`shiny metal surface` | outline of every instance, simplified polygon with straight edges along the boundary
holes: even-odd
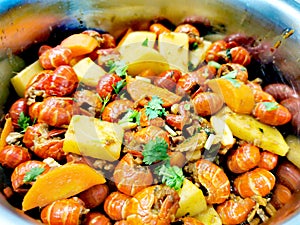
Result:
[[[208,18],[220,33],[242,32],[255,37],[265,43],[273,46],[278,40],[282,41],[281,45],[275,53],[270,53],[263,59],[275,62],[279,67],[283,75],[296,89],[300,89],[299,59],[300,55],[299,45],[300,41],[300,1],[284,0],[179,0],[166,1],[154,0],[137,1],[133,0],[113,0],[107,1],[103,0],[65,1],[50,0],[38,1],[0,1],[0,58],[4,58],[7,54],[19,52],[27,48],[33,43],[44,41],[48,38],[52,30],[59,26],[67,31],[76,27],[100,28],[118,36],[130,25],[135,25],[151,19],[156,16],[165,16],[175,23],[180,22],[186,15],[201,15]],[[281,224],[288,225],[300,224],[300,193],[294,196],[293,201],[286,205],[268,224],[277,225]],[[36,223],[28,218],[24,220],[24,215],[10,206],[2,196],[0,196],[0,220],[2,225],[27,225]],[[282,39],[282,32],[286,29],[295,29],[294,33],[289,39]]]

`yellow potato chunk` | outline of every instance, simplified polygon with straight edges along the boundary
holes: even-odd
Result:
[[[33,77],[43,70],[43,69],[38,60],[33,63],[25,68],[21,71],[15,76],[11,79],[11,82],[16,91],[16,92],[20,97],[24,97],[24,95],[26,88],[27,85]]]
[[[290,162],[291,162],[300,169],[300,141],[299,137],[298,137],[294,135],[288,135],[285,139],[290,149],[289,150],[287,154],[287,157]]]
[[[168,63],[172,69],[178,69],[182,71],[182,72],[186,72],[188,71],[189,49],[189,38],[187,34],[185,33],[181,33],[172,32],[168,33],[163,33],[159,35],[158,40],[158,45],[159,51],[163,57],[167,59]]]
[[[207,204],[204,196],[201,189],[200,189],[194,184],[192,182],[185,178],[183,184],[182,188],[178,191],[178,193],[180,197],[179,206],[180,206],[176,214],[176,218],[178,218],[182,217],[186,215],[194,216],[207,209]]]
[[[281,133],[274,127],[265,124],[260,122],[253,117],[248,115],[234,113],[226,107],[218,113],[217,116],[222,117],[230,129],[234,136],[253,144],[265,150],[272,152],[281,156],[285,156],[289,149],[289,147],[283,137]]]
[[[124,131],[118,124],[102,121],[96,118],[80,115],[76,115],[72,117],[72,118],[65,136],[64,144],[63,149],[66,153],[70,152],[82,155],[110,161],[114,161],[119,159],[120,155],[121,147],[123,139]]]
[[[206,225],[222,225],[222,221],[219,215],[213,207],[214,206],[209,205],[206,210],[201,212],[195,216],[193,217],[195,218],[201,222]]]
[[[205,60],[206,53],[208,49],[212,43],[213,42],[205,40],[200,44],[199,44],[197,48],[194,50],[189,51],[189,60],[193,67],[196,67]]]
[[[129,75],[138,75],[142,72],[146,70],[150,70],[154,72],[155,74],[159,74],[164,71],[169,69],[169,65],[167,60],[166,60],[162,54],[161,54],[156,50],[152,48],[143,46],[141,45],[127,45],[123,46],[119,48],[119,49],[121,56],[121,60],[125,62],[127,64],[128,68],[127,70]]]
[[[129,33],[125,36],[123,42],[122,40],[121,46],[130,45],[134,45],[143,46],[141,45],[148,47],[153,48],[156,40],[156,35],[154,32],[144,31],[135,31]]]
[[[80,82],[84,83],[84,84],[89,86],[96,87],[98,82],[100,78],[101,77],[106,74],[106,71],[103,69],[89,58],[90,57],[85,57],[87,58],[84,58],[74,65],[73,68]]]

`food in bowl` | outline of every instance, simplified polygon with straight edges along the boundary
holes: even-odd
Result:
[[[254,67],[260,65],[258,54],[266,50],[251,38],[241,34],[234,34],[212,41],[201,35],[197,18],[189,17],[181,24],[175,25],[165,19],[155,19],[146,30],[134,30],[130,28],[118,39],[110,34],[89,29],[66,37],[56,46],[41,45],[37,54],[37,61],[22,70],[11,81],[19,97],[8,110],[1,136],[1,164],[10,181],[4,190],[9,201],[32,217],[46,224],[92,224],[96,221],[109,224],[261,224],[276,214],[277,210],[284,206],[300,185],[287,171],[299,174],[298,152],[297,148],[298,140],[296,136],[299,127],[294,110],[299,101],[298,93],[285,83],[264,84],[262,79],[251,72]],[[286,127],[294,129],[294,133],[286,134]]]

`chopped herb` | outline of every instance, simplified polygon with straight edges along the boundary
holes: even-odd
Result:
[[[261,133],[265,133],[264,132],[263,128],[259,128],[259,130]]]
[[[237,71],[233,70],[235,71],[232,71],[225,75],[220,78],[225,79],[231,82],[231,83],[234,87],[239,88],[241,86],[241,82],[239,80],[235,79],[237,74]]]
[[[193,71],[198,67],[196,66],[195,66],[190,60],[188,63],[188,69],[189,71]]]
[[[146,145],[145,143],[144,149],[142,153],[144,158],[143,157],[143,162],[148,165],[151,165],[152,163],[160,161],[169,159],[169,155],[167,153],[168,145],[166,141],[162,138],[155,137],[157,138],[154,140],[150,140]]]
[[[208,64],[210,66],[212,66],[216,68],[217,69],[219,69],[221,66],[222,65],[214,61],[209,61]]]
[[[135,110],[129,109],[123,117],[119,122],[119,123],[130,122],[134,122],[139,125],[140,125],[140,119],[141,113],[139,111]]]
[[[228,79],[232,84],[234,87],[239,88],[241,86],[241,82],[235,79]]]
[[[28,172],[25,174],[23,181],[24,183],[34,181],[36,181],[36,178],[40,175],[45,171],[45,168],[39,167],[35,167],[33,168]]]
[[[123,78],[125,78],[127,75],[127,71],[128,67],[125,63],[124,61],[109,61],[108,63],[109,69],[109,73],[114,73],[114,72],[119,76]]]
[[[184,179],[184,177],[182,169],[176,166],[172,166],[168,163],[166,163],[161,166],[157,168],[158,169],[154,172],[158,174],[157,175],[161,176],[162,180],[162,183],[164,183],[170,187],[176,189],[174,190],[179,190],[182,186]]]
[[[115,61],[114,60],[110,60],[106,62],[106,66],[109,68],[109,72],[113,72],[114,70],[115,65]]]
[[[198,127],[198,132],[204,131],[208,136],[211,134],[215,134],[214,130],[212,128],[204,127],[200,127],[202,126]]]
[[[184,178],[183,172],[182,169],[176,166],[171,166],[170,163],[170,158],[168,154],[167,155],[168,146],[167,142],[162,138],[157,138],[154,140],[150,140],[146,145],[145,143],[144,149],[142,153],[144,158],[143,157],[143,162],[148,165],[150,165],[154,163],[155,162],[162,162],[160,163],[162,164],[155,168],[154,173],[161,177],[163,183],[176,190],[180,189],[182,185]]]
[[[267,111],[270,111],[278,109],[278,103],[276,102],[262,102],[262,103],[265,107]]]
[[[110,99],[110,95],[109,95],[104,98],[104,99],[99,96],[101,103],[102,101],[102,106],[100,111],[103,112],[103,111]]]
[[[151,102],[150,100],[146,106],[145,104],[146,111],[146,115],[147,115],[149,120],[159,117],[165,116],[166,114],[165,108],[162,107],[163,102],[162,99],[157,96],[152,96]]]
[[[226,56],[230,62],[232,60],[231,49],[227,49],[226,52]]]
[[[119,97],[121,99],[127,99],[126,96],[126,92],[125,94],[124,92],[120,94]]]
[[[27,128],[27,127],[31,125],[31,121],[30,117],[24,116],[26,115],[22,112],[21,111],[18,121],[18,123],[19,127],[23,130],[20,132],[25,132]]]
[[[241,66],[240,69],[242,71],[247,71],[247,69],[243,66]]]
[[[191,50],[196,50],[199,46],[197,42],[193,42],[195,43],[191,44]]]
[[[148,47],[148,41],[149,41],[147,37],[142,43],[142,46]]]
[[[117,82],[115,86],[114,85],[112,86],[116,94],[119,94],[122,89],[122,88],[126,86],[126,80],[123,79],[123,80]]]
[[[189,103],[185,103],[187,104],[184,104],[184,109],[188,111],[191,109],[191,105]]]
[[[139,111],[135,110],[133,112],[129,117],[129,119],[130,119],[139,125],[140,125],[140,123],[141,113]]]
[[[231,71],[225,75],[223,76],[222,77],[222,78],[227,79],[236,79],[237,74],[238,74],[236,70],[232,70],[234,71]]]

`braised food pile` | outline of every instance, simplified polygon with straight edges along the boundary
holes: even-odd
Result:
[[[279,83],[266,84],[262,78],[250,73],[253,62],[259,62],[259,54],[267,50],[253,39],[242,34],[233,34],[218,40],[212,40],[201,34],[204,24],[195,17],[188,17],[183,23],[176,25],[157,20],[150,23],[147,30],[135,30],[129,27],[121,37],[116,38],[109,34],[90,29],[66,37],[57,46],[40,45],[35,62],[25,68],[10,80],[19,97],[9,108],[4,119],[0,142],[1,190],[10,203],[35,219],[50,225],[88,225],[97,224],[134,225],[174,224],[197,225],[245,224],[254,225],[263,223],[276,214],[277,210],[284,206],[300,187],[299,116],[300,99],[298,94],[289,84]],[[291,132],[282,132],[284,127]]]

